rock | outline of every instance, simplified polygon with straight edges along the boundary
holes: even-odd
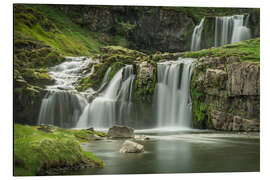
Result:
[[[234,56],[223,58],[225,57],[209,57],[205,56],[198,59],[195,64],[191,82],[191,91],[193,111],[193,125],[197,128],[202,128],[232,131],[259,131],[260,113],[260,67],[259,63],[253,62],[240,62],[239,57]]]
[[[95,128],[91,127],[85,130],[91,131],[94,131],[94,129]]]
[[[242,130],[242,118],[238,116],[234,116],[233,119],[233,131],[238,131]]]
[[[88,136],[88,140],[92,140],[96,141],[98,140],[102,140],[105,139],[101,137],[96,135],[97,134],[91,134]]]
[[[218,89],[224,89],[226,88],[227,74],[225,71],[217,69],[212,69],[208,68],[207,70],[206,68],[206,79],[205,83],[206,87],[214,87]]]
[[[146,135],[138,135],[140,136],[136,136],[135,139],[139,141],[151,140],[149,139],[151,138],[144,136]]]
[[[56,127],[50,124],[41,124],[39,128],[37,129],[48,133],[52,133],[56,131]]]
[[[144,151],[144,146],[140,144],[127,140],[122,144],[121,150],[120,148],[120,153],[140,153]]]
[[[134,129],[129,127],[123,126],[113,126],[113,127],[109,129],[108,134],[107,133],[108,138],[134,138]]]
[[[248,95],[259,95],[260,93],[260,66],[256,63],[246,62],[242,62],[240,63],[236,63],[230,64],[227,66],[228,72],[228,85],[229,93],[228,91],[229,96]]]
[[[259,131],[260,129],[260,122],[258,120],[254,119],[245,119],[245,117],[242,121],[242,126],[244,131]]]

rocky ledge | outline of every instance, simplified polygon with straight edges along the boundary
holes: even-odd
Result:
[[[260,64],[255,62],[240,62],[239,58],[234,56],[229,57],[202,57],[197,60],[193,73],[191,85],[191,94],[193,102],[193,123],[196,128],[213,128],[218,130],[241,131],[259,131],[260,123]]]

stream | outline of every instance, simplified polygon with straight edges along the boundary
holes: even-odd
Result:
[[[106,140],[96,141],[89,143],[83,143],[82,148],[87,151],[93,152],[105,162],[105,166],[102,168],[91,168],[66,172],[65,175],[79,175],[102,174],[138,174],[171,173],[188,173],[211,172],[252,172],[260,170],[260,146],[259,133],[252,134],[234,133],[229,133],[210,131],[201,131],[197,130],[176,132],[156,131],[135,131],[136,135],[145,135],[151,139],[149,140],[136,142],[143,144],[145,149],[144,153],[134,154],[121,154],[119,151],[124,140]]]

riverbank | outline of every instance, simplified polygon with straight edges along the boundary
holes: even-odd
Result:
[[[64,170],[68,170],[89,167],[97,167],[99,168],[104,166],[104,162],[93,153],[84,151],[81,147],[80,142],[91,142],[86,138],[94,131],[80,130],[71,130],[58,128],[54,127],[48,131],[44,130],[39,130],[40,126],[29,126],[25,125],[15,124],[14,127],[14,175],[17,176],[41,175],[52,174],[53,171],[50,169],[58,169],[55,174]],[[96,134],[104,135],[103,134],[94,132]]]

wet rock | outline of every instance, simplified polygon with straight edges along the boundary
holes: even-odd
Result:
[[[39,128],[37,129],[48,133],[52,133],[56,131],[56,127],[50,124],[41,124]]]
[[[127,140],[122,144],[121,150],[120,148],[120,153],[140,153],[144,151],[144,146],[140,144]]]
[[[150,138],[145,136],[146,135],[138,135],[140,136],[136,136],[135,139],[139,141],[143,141],[150,140]]]
[[[96,141],[99,140],[101,140],[105,139],[95,134],[91,134],[88,136],[88,140]]]
[[[134,138],[134,129],[129,127],[123,126],[113,126],[113,127],[109,129],[108,134],[107,133],[108,138]]]

